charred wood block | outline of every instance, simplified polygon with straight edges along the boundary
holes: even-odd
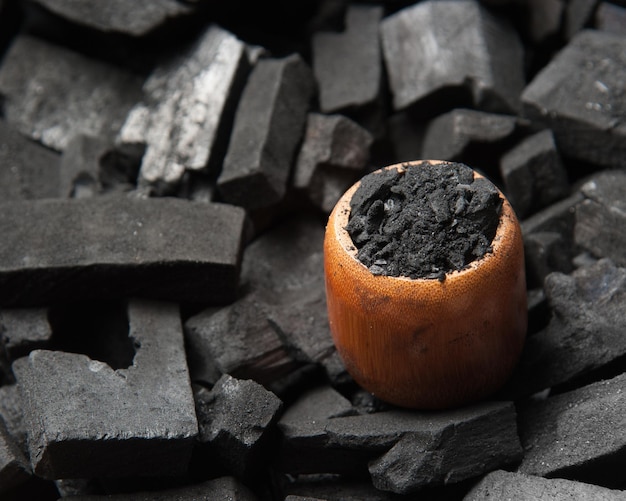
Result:
[[[536,44],[539,44],[557,36],[560,32],[565,4],[565,0],[528,0],[526,3],[528,9],[525,21],[525,25],[526,31],[531,41]]]
[[[6,203],[0,206],[0,295],[1,305],[33,305],[120,295],[131,295],[179,301],[223,303],[234,299],[238,281],[241,241],[245,216],[241,209],[228,205],[195,203],[174,199],[134,199],[118,196],[73,200],[47,200]]]
[[[626,325],[626,268],[616,267],[609,259],[603,259],[592,265],[580,268],[569,275],[555,272],[546,278],[544,287],[552,317],[547,327],[529,338],[512,384],[527,395],[543,389],[574,382],[590,372],[599,370],[618,360],[626,354],[626,340],[623,335]]]
[[[199,440],[206,450],[207,455],[212,459],[217,461],[238,478],[246,479],[265,470],[267,454],[272,445],[270,436],[282,404],[281,400],[275,395],[256,382],[248,380],[239,380],[224,374],[210,391],[196,399],[196,406],[199,424]]]
[[[571,250],[566,243],[562,235],[557,232],[551,231],[530,233],[524,240],[524,250],[526,262],[527,279],[530,284],[534,284],[538,287],[542,285],[546,276],[553,272],[570,273],[573,268],[572,257],[570,254]]]
[[[606,501],[618,501],[624,499],[626,491],[613,490],[581,482],[563,479],[548,479],[536,476],[500,470],[488,474],[464,497],[462,501],[481,501],[487,499],[513,499],[521,501],[550,500],[592,499]]]
[[[25,455],[28,455],[27,438],[27,429],[22,410],[22,401],[17,384],[6,385],[0,386],[0,416],[4,420],[7,430],[10,435],[18,445]]]
[[[318,32],[313,35],[312,44],[313,69],[319,88],[320,109],[324,113],[344,112],[375,105],[382,92],[382,62],[379,38],[379,26],[383,13],[383,8],[379,6],[351,5],[347,8],[344,33]]]
[[[623,91],[623,83],[626,79],[626,38],[615,34],[593,30],[583,30],[540,71],[525,89],[522,98],[525,116],[552,129],[558,149],[564,156],[606,168],[626,166],[626,123],[622,120],[626,109],[626,95]]]
[[[518,472],[532,475],[565,478],[612,487],[622,481],[624,460],[626,456],[626,438],[622,432],[626,423],[626,373],[612,379],[599,382],[536,402],[520,412],[519,418],[520,434],[525,453]]]
[[[578,245],[587,250],[597,257],[610,257],[617,265],[626,266],[626,201],[623,196],[626,191],[626,172],[618,171],[604,172],[595,176],[581,187],[581,191],[586,198],[576,209],[575,240]]]
[[[140,97],[141,79],[134,75],[111,65],[88,58],[82,55],[26,35],[19,35],[13,41],[0,66],[0,93],[4,98],[4,115],[7,122],[24,134],[55,150],[63,151],[71,138],[80,133],[112,139],[118,132],[128,111]]]
[[[626,6],[622,5],[617,5],[603,0],[597,7],[594,20],[594,25],[597,29],[623,35],[626,35]]]
[[[33,352],[26,358],[18,359],[13,365],[23,399],[24,415],[28,425],[30,457],[34,472],[44,478],[82,478],[145,475],[172,475],[185,474],[198,428],[185,357],[178,307],[173,304],[133,300],[129,305],[129,334],[137,349],[131,368],[114,370],[109,365],[80,354],[39,350]]]
[[[17,308],[0,310],[0,342],[10,360],[14,360],[19,357],[24,356],[34,349],[39,349],[46,348],[50,342],[52,335],[52,329],[48,317],[48,310],[45,308]]]
[[[523,48],[514,28],[501,18],[496,17],[475,1],[454,1],[426,1],[405,8],[383,20],[381,24],[382,46],[392,92],[394,108],[398,110],[411,106],[424,106],[428,100],[434,101],[445,93],[449,97],[450,91],[456,91],[453,102],[468,104],[489,111],[514,112],[520,108],[519,98],[524,85],[523,66]],[[436,71],[425,71],[426,68],[436,68]],[[471,94],[471,98],[465,98],[465,94]]]
[[[138,37],[146,35],[163,24],[169,19],[191,13],[192,9],[188,6],[174,0],[159,0],[146,4],[139,2],[128,3],[123,0],[115,0],[107,2],[76,2],[69,0],[34,0],[36,4],[72,23],[106,33],[115,33]]]
[[[219,191],[225,201],[251,209],[267,207],[277,203],[283,198],[297,149],[304,132],[307,112],[314,92],[314,79],[311,70],[299,56],[295,54],[281,59],[262,59],[255,66],[244,89],[236,114],[231,139],[218,182]]]
[[[280,419],[280,424],[299,423],[297,422],[323,420],[353,414],[355,410],[349,400],[348,400],[330,386],[321,386],[302,393],[299,398],[286,409]]]
[[[1,416],[0,417],[0,492],[7,491],[19,485],[29,479],[31,475],[31,470],[28,461],[13,438],[9,433]]]
[[[589,25],[592,19],[593,15],[598,3],[598,0],[570,0],[567,4],[564,15],[563,26],[564,35],[567,40],[571,39],[584,28]]]
[[[296,163],[293,183],[295,188],[305,191],[311,201],[325,213],[329,213],[340,197],[357,179],[369,160],[371,145],[374,139],[370,133],[348,118],[340,115],[326,115],[311,113],[308,117],[304,139]]]
[[[143,85],[144,97],[129,113],[117,141],[122,145],[145,146],[140,173],[140,182],[151,185],[158,190],[171,189],[179,183],[186,169],[199,170],[220,165],[225,151],[237,101],[249,70],[246,45],[230,33],[216,26],[210,26],[189,49],[167,63],[157,67]]]
[[[567,196],[570,191],[566,172],[555,144],[552,132],[548,128],[525,139],[501,158],[500,169],[508,198],[520,218],[524,218],[529,214]]]

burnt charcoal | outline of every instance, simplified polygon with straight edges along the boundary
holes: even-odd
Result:
[[[626,326],[626,269],[617,267],[609,259],[603,259],[592,265],[577,269],[569,275],[554,272],[546,278],[544,288],[552,314],[551,320],[545,329],[529,338],[512,384],[524,393],[529,394],[551,387],[574,382],[592,371],[597,371],[614,363],[626,354],[626,341],[622,334]]]
[[[73,23],[106,33],[115,33],[138,37],[143,36],[165,23],[168,19],[192,13],[192,9],[186,4],[173,0],[158,0],[147,3],[139,2],[127,2],[123,0],[116,0],[105,2],[78,2],[70,0],[32,0],[37,4],[49,11]]]
[[[89,495],[73,496],[69,498],[73,501],[169,501],[173,500],[180,501],[212,501],[217,500],[242,501],[258,501],[256,495],[247,487],[233,477],[221,477],[208,481],[192,485],[161,490],[156,492],[150,491],[126,494],[108,495]]]
[[[45,308],[20,308],[16,309],[8,309],[0,310],[0,343],[10,360],[14,360],[19,357],[27,355],[31,350],[46,348],[50,343],[52,336],[52,329],[48,317],[48,310]]]
[[[108,196],[71,200],[47,200],[7,203],[0,205],[0,233],[4,236],[0,242],[0,305],[36,305],[119,295],[123,294],[179,301],[223,303],[234,299],[238,282],[240,251],[245,215],[241,209],[227,205],[196,203],[173,199],[155,199],[143,200],[119,196]]]
[[[216,26],[211,26],[184,52],[157,67],[145,82],[143,88],[144,99],[135,105],[128,115],[117,140],[120,145],[139,145],[145,147],[140,173],[140,182],[151,186],[158,191],[167,191],[178,184],[186,170],[215,169],[221,162],[225,151],[237,101],[248,73],[249,67],[245,45],[232,34]]]
[[[535,232],[528,235],[524,241],[524,249],[526,262],[527,278],[528,282],[538,286],[542,285],[546,276],[553,272],[570,273],[574,267],[570,253],[570,249],[566,244],[565,240],[562,235],[554,231],[547,231],[545,232]]]
[[[312,71],[300,57],[296,54],[280,59],[261,59],[254,68],[244,89],[236,114],[231,139],[218,182],[219,191],[225,201],[251,209],[267,207],[279,202],[284,196],[297,148],[304,132],[306,117],[315,86]]]
[[[368,466],[375,486],[380,489],[401,493],[413,492],[421,487],[447,482],[452,483],[484,473],[501,465],[519,462],[522,453],[516,431],[514,406],[510,403],[485,403],[448,412],[432,413],[409,412],[394,410],[369,414],[317,420],[282,421],[278,424],[283,433],[284,443],[281,453],[281,467],[289,473],[357,473]],[[481,447],[470,447],[479,442]]]
[[[7,122],[24,134],[55,150],[63,151],[71,138],[80,133],[111,139],[117,134],[129,110],[140,97],[141,79],[133,74],[108,64],[88,58],[80,54],[26,35],[19,35],[13,41],[0,66],[0,93],[4,98],[4,116]]]
[[[603,1],[597,7],[594,19],[594,25],[597,29],[622,35],[626,35],[626,6],[615,5],[615,4],[609,2]]]
[[[464,497],[462,501],[481,501],[485,499],[513,499],[521,501],[534,501],[540,499],[550,499],[556,501],[563,501],[577,499],[590,499],[606,501],[617,501],[623,499],[626,495],[626,491],[613,490],[581,482],[563,479],[548,479],[536,476],[498,470],[487,475]]]
[[[423,144],[421,158],[454,161],[461,161],[470,147],[479,145],[485,149],[502,142],[511,136],[516,130],[517,118],[513,116],[483,112],[469,109],[456,109],[439,116],[431,121],[426,128]]]
[[[293,183],[294,187],[305,192],[310,200],[325,213],[329,213],[343,193],[356,181],[368,162],[373,139],[370,133],[351,120],[341,115],[326,115],[311,113],[308,117],[304,139],[296,163]]]
[[[10,490],[27,481],[31,475],[31,471],[29,463],[17,444],[7,430],[4,421],[0,415],[0,493]]]
[[[596,167],[626,167],[626,126],[621,119],[626,111],[626,94],[623,90],[623,83],[626,78],[626,38],[611,33],[594,30],[584,30],[575,36],[569,44],[551,60],[549,64],[538,73],[522,94],[523,107],[525,116],[552,129],[558,149],[563,156],[592,164]]]
[[[23,452],[25,456],[28,456],[27,435],[27,426],[24,420],[22,409],[22,401],[17,384],[5,384],[0,387],[0,416],[4,421],[8,432]]]
[[[569,0],[566,7],[564,15],[564,27],[563,29],[565,38],[568,40],[572,38],[579,32],[590,24],[595,10],[599,0]]]
[[[626,172],[620,171],[606,171],[593,177],[580,188],[586,199],[576,207],[575,242],[596,257],[610,257],[617,265],[626,266],[626,202],[624,198],[626,187]]]
[[[621,482],[626,448],[626,438],[622,432],[626,411],[626,375],[622,374],[612,379],[598,382],[567,393],[556,395],[535,403],[520,411],[519,422],[521,439],[525,452],[519,471],[531,475],[565,478],[612,487]]]
[[[501,158],[500,168],[507,196],[520,219],[567,196],[570,190],[566,172],[555,144],[552,132],[547,129],[525,139]]]
[[[381,24],[382,46],[392,92],[394,109],[399,110],[410,106],[427,108],[444,106],[445,99],[433,104],[437,97],[447,93],[456,92],[457,96],[447,102],[461,101],[487,111],[506,112],[516,112],[520,106],[519,98],[524,85],[523,66],[523,48],[515,30],[503,19],[495,16],[475,1],[463,1],[451,0],[446,2],[426,1],[405,8],[383,20]],[[465,93],[471,93],[469,100],[464,97]],[[436,68],[436,71],[425,71],[426,68]]]
[[[247,479],[266,470],[267,463],[266,458],[272,447],[271,434],[279,412],[282,407],[282,402],[278,397],[254,381],[237,379],[224,374],[210,391],[196,399],[196,405],[199,427],[199,441],[206,450],[207,456],[218,462],[238,478]]]
[[[345,113],[351,116],[362,116],[374,112],[376,108],[381,106],[383,76],[381,51],[378,33],[383,11],[382,6],[349,5],[346,10],[345,29],[342,33],[318,32],[313,35],[312,45],[313,70],[319,86],[319,96],[320,108],[323,113]]]
[[[371,483],[365,480],[346,478],[334,475],[301,475],[284,487],[283,490],[288,494],[285,500],[290,499],[297,501],[302,499],[310,501],[397,501],[397,495],[387,492],[381,491],[373,487]]]
[[[58,154],[34,142],[15,130],[4,121],[0,119],[0,199],[5,201],[14,200],[47,198],[57,196],[57,187],[59,182],[60,159]]]
[[[527,15],[525,25],[528,36],[533,43],[540,44],[559,35],[565,7],[565,0],[527,0]]]
[[[355,412],[351,402],[330,386],[319,386],[301,394],[299,398],[286,409],[280,419],[281,424],[297,423],[307,421],[314,421],[327,419],[349,415]]]
[[[198,428],[185,357],[178,307],[173,304],[132,300],[128,307],[129,333],[137,349],[131,368],[114,370],[106,364],[81,354],[37,350],[13,363],[23,401],[25,418],[28,426],[30,457],[34,472],[43,478],[84,478],[141,475],[179,475],[186,472]]]
[[[422,157],[424,135],[428,125],[428,122],[413,119],[410,113],[406,111],[400,111],[389,116],[387,122],[387,140],[392,153],[393,163],[411,161]]]

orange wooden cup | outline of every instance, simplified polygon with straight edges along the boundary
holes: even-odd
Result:
[[[437,279],[415,279],[374,275],[356,257],[357,251],[346,229],[350,212],[350,201],[360,183],[356,182],[340,199],[330,215],[326,230],[324,246],[326,292],[330,326],[334,342],[347,370],[358,384],[382,400],[401,406],[422,409],[441,409],[459,406],[488,396],[504,385],[521,355],[527,327],[527,305],[523,245],[520,227],[511,205],[501,193],[503,201],[500,219],[492,245],[492,251],[462,270],[447,273],[444,282]],[[408,169],[424,161],[392,165],[385,169]],[[426,161],[425,167],[438,161]]]

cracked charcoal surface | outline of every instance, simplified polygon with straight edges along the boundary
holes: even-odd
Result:
[[[496,187],[484,178],[474,179],[472,170],[465,165],[457,163],[445,163],[430,166],[424,163],[401,172],[389,169],[380,174],[371,174],[363,178],[351,201],[351,213],[347,229],[358,251],[357,257],[374,275],[445,280],[445,273],[461,270],[490,251],[493,238],[497,228],[502,202]]]

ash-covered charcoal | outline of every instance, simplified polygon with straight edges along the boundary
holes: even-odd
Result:
[[[474,172],[466,165],[454,163],[430,164],[424,163],[402,171],[393,169],[365,176],[351,200],[351,212],[347,229],[358,251],[358,258],[373,274],[419,278],[436,278],[443,280],[448,272],[461,270],[491,251],[491,243],[497,229],[502,202],[499,193],[493,184],[481,177],[474,179]]]

